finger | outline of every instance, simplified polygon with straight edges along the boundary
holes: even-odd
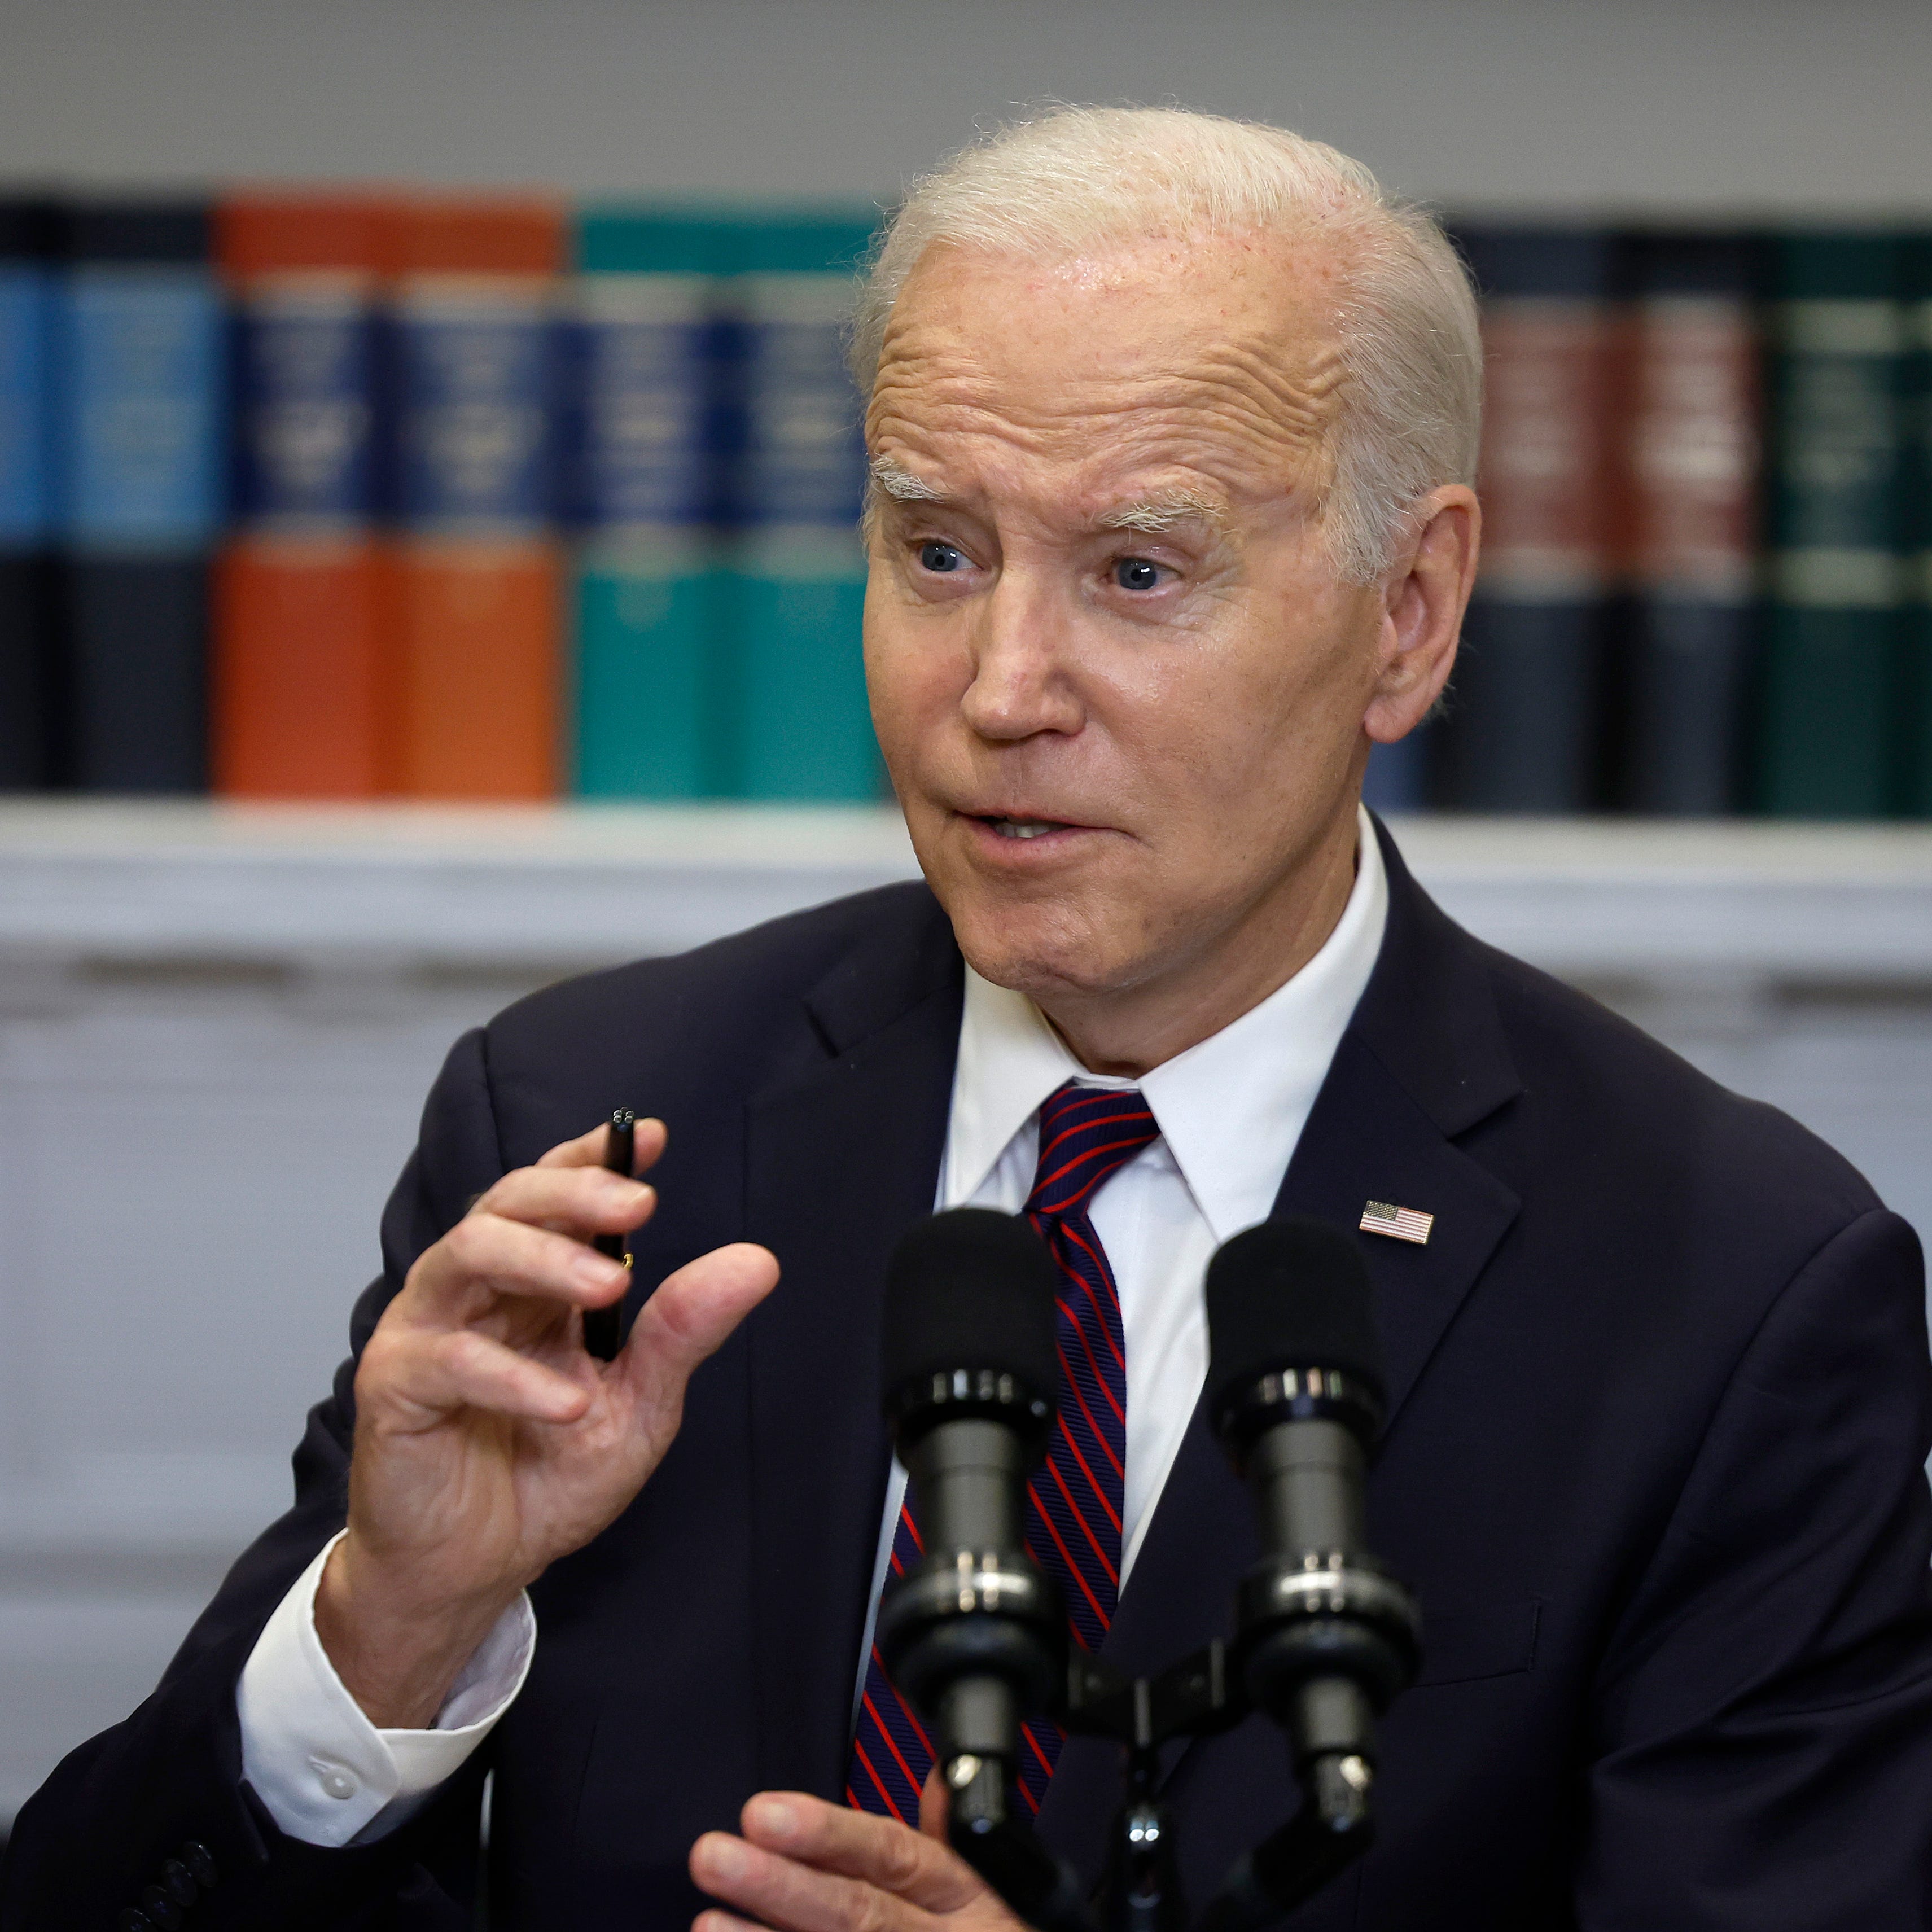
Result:
[[[778,1264],[766,1249],[740,1242],[712,1250],[674,1273],[645,1300],[633,1325],[622,1360],[625,1374],[641,1400],[660,1403],[681,1400],[683,1386],[695,1369],[722,1343],[746,1315],[768,1294],[778,1279]]]
[[[702,1836],[693,1846],[688,1865],[698,1887],[776,1932],[850,1932],[862,1925],[870,1932],[886,1932],[896,1922],[910,1930],[917,1915],[902,1900],[860,1880],[819,1870],[725,1833],[712,1832]]]
[[[608,1142],[608,1126],[602,1124],[583,1135],[549,1149],[534,1165],[544,1169],[602,1166]],[[634,1126],[632,1174],[646,1172],[662,1156],[668,1136],[664,1122],[652,1118],[639,1119]]]
[[[984,1893],[984,1883],[949,1847],[895,1820],[832,1804],[803,1793],[759,1793],[747,1802],[741,1816],[741,1829],[752,1844],[814,1868],[875,1886],[926,1910],[944,1912],[957,1910]]]
[[[692,1932],[767,1932],[767,1929],[736,1916],[716,1908],[711,1908],[700,1913],[693,1922]]]
[[[549,1168],[538,1167],[518,1169],[502,1178],[471,1204],[470,1215],[488,1214],[578,1234],[628,1232],[648,1219],[656,1203],[656,1190],[634,1180],[596,1168]]]
[[[409,1277],[410,1301],[400,1311],[406,1316],[427,1316],[436,1324],[454,1325],[477,1312],[477,1298],[492,1294],[528,1298],[584,1308],[604,1306],[622,1294],[629,1278],[624,1265],[569,1238],[494,1215],[473,1215],[459,1222],[420,1258]]]
[[[388,1412],[416,1411],[422,1426],[430,1426],[455,1409],[470,1408],[518,1419],[562,1424],[578,1420],[590,1404],[590,1392],[566,1376],[475,1330],[464,1329],[410,1342],[386,1352],[383,1388]]]
[[[949,1843],[950,1790],[940,1767],[936,1763],[931,1768],[920,1794],[919,1828],[922,1834],[943,1843]]]

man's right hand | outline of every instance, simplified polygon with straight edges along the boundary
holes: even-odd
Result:
[[[464,1664],[518,1594],[556,1559],[586,1544],[623,1510],[656,1466],[677,1432],[688,1377],[776,1282],[778,1264],[765,1249],[740,1243],[709,1252],[667,1278],[645,1303],[617,1359],[601,1364],[582,1347],[582,1311],[607,1306],[624,1293],[628,1272],[586,1244],[591,1234],[629,1232],[653,1211],[653,1190],[603,1168],[602,1126],[499,1180],[450,1232],[419,1257],[370,1339],[358,1369],[347,1532],[326,1565],[316,1600],[316,1630],[339,1676],[374,1724],[382,1728],[427,1727]],[[638,1124],[637,1167],[646,1170],[662,1154],[665,1130],[654,1120]]]

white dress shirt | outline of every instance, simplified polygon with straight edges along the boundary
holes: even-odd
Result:
[[[1138,1088],[1154,1115],[1160,1134],[1104,1184],[1089,1208],[1119,1289],[1126,1347],[1128,1394],[1121,1584],[1126,1583],[1204,1381],[1208,1340],[1202,1282],[1216,1246],[1268,1216],[1323,1080],[1379,952],[1387,911],[1386,879],[1366,812],[1361,814],[1356,880],[1340,922],[1321,950],[1292,980],[1228,1026],[1134,1082],[1095,1076],[1083,1070],[1030,1000],[968,971],[956,1076],[935,1207],[974,1205],[1018,1212],[1032,1188],[1040,1103],[1068,1079],[1101,1088]],[[340,1683],[314,1630],[313,1606],[326,1550],[278,1606],[244,1668],[237,1694],[244,1774],[284,1833],[332,1847],[378,1838],[404,1822],[480,1744],[521,1688],[536,1636],[527,1596],[511,1608],[464,1670],[430,1731],[378,1730]],[[883,1514],[871,1594],[876,1605],[906,1484],[894,1462]],[[872,1639],[869,1619],[857,1663],[855,1707]]]

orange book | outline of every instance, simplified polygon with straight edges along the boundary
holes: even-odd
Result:
[[[397,518],[393,605],[397,633],[398,790],[408,795],[448,799],[532,800],[555,796],[562,770],[562,572],[552,525],[556,346],[554,304],[566,240],[561,208],[545,201],[451,198],[422,200],[401,208],[393,231],[389,309],[396,398],[393,497]]]
[[[363,798],[389,789],[394,681],[384,613],[376,521],[379,506],[377,295],[386,208],[372,196],[266,191],[233,196],[217,211],[217,256],[236,313],[236,525],[215,571],[213,626],[212,751],[215,789],[231,795],[272,797]]]

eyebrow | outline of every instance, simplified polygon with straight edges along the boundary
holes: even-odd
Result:
[[[1217,499],[1206,494],[1184,489],[1163,492],[1116,506],[1102,513],[1095,520],[1100,528],[1153,535],[1162,534],[1186,523],[1199,523],[1219,531],[1226,523],[1226,506]]]
[[[868,466],[871,479],[874,486],[886,495],[899,502],[934,502],[944,500],[944,491],[919,478],[891,457],[880,456],[872,458]]]

